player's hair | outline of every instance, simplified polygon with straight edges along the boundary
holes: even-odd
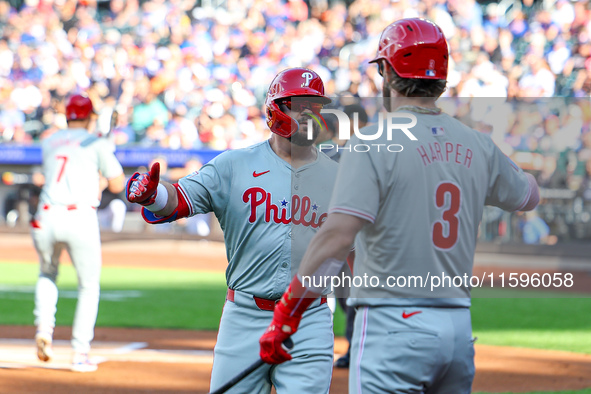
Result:
[[[385,71],[388,75],[389,87],[406,97],[426,97],[439,98],[446,89],[447,80],[424,79],[412,78],[401,78],[392,67],[386,64]]]

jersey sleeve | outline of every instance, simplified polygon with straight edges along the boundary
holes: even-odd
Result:
[[[123,169],[121,165],[117,159],[114,153],[115,149],[114,145],[103,139],[99,139],[96,143],[98,151],[99,163],[98,167],[101,173],[105,178],[110,179],[117,177],[123,173]]]
[[[358,152],[345,150],[341,158],[334,188],[329,208],[329,213],[337,212],[358,217],[373,223],[375,220],[379,206],[379,177],[372,159],[372,155],[368,152]],[[359,142],[355,137],[349,141],[351,145]]]
[[[227,153],[222,154],[203,166],[200,170],[180,179],[178,183],[180,191],[186,199],[189,207],[189,216],[201,213],[207,213],[213,211],[217,214],[223,212],[227,204],[230,192],[232,171],[232,163],[227,158]]]
[[[508,211],[515,211],[521,209],[529,201],[530,187],[526,174],[490,140],[492,152],[489,165],[489,182],[485,204],[495,206]]]

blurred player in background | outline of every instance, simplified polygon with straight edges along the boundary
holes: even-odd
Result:
[[[109,190],[107,185],[109,181],[102,177],[101,178],[101,189],[103,189],[100,201],[100,205],[97,208],[97,213],[101,230],[105,230],[117,233],[123,230],[127,208],[125,197],[123,193],[114,193]]]
[[[362,153],[345,151],[341,160],[328,219],[310,243],[298,273],[275,309],[273,321],[260,340],[263,361],[278,363],[290,358],[280,344],[297,330],[301,312],[318,294],[320,288],[306,280],[308,288],[301,283],[304,276],[337,274],[357,234],[365,246],[366,258],[356,260],[354,276],[379,277],[382,285],[351,288],[351,296],[356,312],[349,379],[349,392],[444,393],[470,393],[474,374],[474,353],[470,313],[470,285],[444,287],[433,293],[420,286],[386,286],[387,276],[428,278],[428,274],[454,277],[471,276],[478,228],[485,203],[510,211],[534,209],[539,200],[539,191],[533,175],[525,173],[507,158],[487,135],[469,128],[457,120],[441,112],[435,103],[446,87],[448,52],[446,39],[438,25],[423,19],[411,18],[399,20],[387,27],[381,37],[376,62],[383,77],[384,106],[389,111],[413,115],[418,123],[409,129],[417,140],[412,140],[402,133],[393,133],[390,140],[385,132],[374,143],[400,143],[405,149],[398,152]],[[378,129],[377,124],[365,130],[372,136]],[[361,143],[360,137],[353,136],[349,144]]]
[[[128,182],[127,193],[129,201],[145,205],[142,214],[148,223],[160,223],[209,212],[215,213],[223,229],[229,265],[225,275],[229,288],[216,342],[210,390],[216,390],[256,360],[259,349],[257,341],[271,320],[276,302],[287,287],[290,278],[297,270],[302,256],[310,239],[324,221],[338,165],[316,149],[313,145],[320,130],[319,123],[307,121],[312,118],[319,120],[321,107],[331,100],[324,95],[324,84],[316,72],[303,68],[292,68],[280,72],[271,83],[266,100],[267,124],[273,133],[270,139],[247,148],[224,152],[192,174],[179,180],[177,185],[159,181],[159,165],[152,166],[149,173],[135,174]],[[270,393],[273,385],[278,393],[327,393],[330,385],[333,356],[333,338],[331,314],[326,304],[326,297],[314,302],[304,316],[300,330],[294,337],[295,345],[292,362],[277,366],[267,365],[258,369],[231,389],[231,393]],[[306,136],[311,123],[313,138]]]
[[[39,360],[48,361],[53,357],[52,341],[58,297],[56,282],[61,252],[66,248],[77,272],[78,280],[78,300],[73,325],[71,345],[73,349],[72,370],[79,372],[91,372],[98,368],[88,357],[98,311],[101,262],[101,248],[97,209],[101,192],[98,177],[103,176],[107,181],[107,189],[116,194],[124,189],[124,176],[122,167],[114,155],[114,147],[108,141],[90,133],[93,108],[91,100],[83,95],[74,95],[67,101],[66,110],[68,128],[56,132],[42,142],[43,173],[45,178],[36,215],[31,223],[33,240],[40,259],[40,273],[35,292],[35,316],[37,352]]]

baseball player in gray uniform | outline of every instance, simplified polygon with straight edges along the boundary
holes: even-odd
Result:
[[[285,290],[295,272],[310,240],[327,217],[329,200],[336,175],[337,164],[312,146],[319,130],[313,126],[314,139],[307,138],[309,118],[317,119],[322,106],[331,101],[324,94],[324,84],[316,72],[303,68],[292,68],[280,72],[271,83],[265,103],[267,123],[273,134],[269,140],[247,148],[224,152],[195,172],[181,179],[174,185],[159,180],[159,165],[154,165],[147,174],[134,174],[128,182],[127,193],[129,201],[143,204],[142,214],[148,223],[160,223],[194,215],[214,212],[224,232],[228,263],[226,274],[228,290],[215,348],[210,390],[216,390],[255,361],[259,350],[258,339],[271,321],[276,302]],[[230,393],[269,393],[273,385],[278,393],[327,393],[330,385],[333,355],[333,335],[330,311],[323,296],[314,302],[303,317],[300,330],[294,338],[296,344],[290,362],[277,366],[265,365],[234,386]]]
[[[471,129],[439,110],[434,103],[445,89],[448,63],[447,44],[441,29],[428,20],[413,18],[400,20],[385,28],[381,37],[376,62],[382,75],[386,111],[399,112],[402,117],[414,116],[418,123],[409,130],[417,140],[412,140],[403,133],[392,133],[390,140],[385,132],[372,144],[398,144],[404,148],[395,153],[383,149],[379,152],[345,151],[341,160],[327,220],[311,242],[299,270],[275,311],[273,321],[261,339],[261,351],[267,362],[281,362],[290,357],[279,345],[297,329],[301,313],[318,292],[318,285],[301,283],[308,276],[337,272],[357,234],[366,248],[366,257],[354,265],[354,277],[377,277],[381,282],[352,288],[351,295],[356,312],[349,381],[349,393],[470,393],[474,374],[474,354],[470,314],[470,285],[448,286],[435,294],[417,284],[387,281],[388,277],[427,279],[429,275],[455,277],[471,276],[478,228],[485,203],[511,211],[533,209],[539,201],[538,187],[533,177],[515,166],[495,145],[488,136]],[[379,128],[375,125],[365,129],[363,134],[374,135]],[[358,135],[350,141],[352,146],[364,143]]]
[[[74,95],[67,101],[66,110],[68,128],[56,132],[42,142],[43,175],[45,179],[36,216],[31,223],[32,238],[40,260],[40,273],[36,286],[34,315],[37,328],[36,338],[38,359],[48,362],[53,356],[52,341],[58,297],[58,289],[56,285],[60,255],[65,248],[68,252],[78,275],[78,298],[73,325],[72,338],[73,357],[72,370],[78,372],[90,372],[96,370],[97,366],[88,357],[98,311],[101,262],[101,248],[99,227],[96,209],[100,198],[99,178],[100,174],[108,180],[108,189],[115,194],[124,190],[125,177],[121,166],[114,154],[114,146],[106,140],[89,133],[93,108],[91,100],[83,95]]]

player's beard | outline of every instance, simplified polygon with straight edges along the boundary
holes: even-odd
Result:
[[[298,119],[299,126],[297,131],[288,138],[293,145],[305,147],[312,146],[315,142],[320,132],[319,126],[312,120],[312,139],[308,139],[308,131],[307,129],[309,116],[303,116]]]

